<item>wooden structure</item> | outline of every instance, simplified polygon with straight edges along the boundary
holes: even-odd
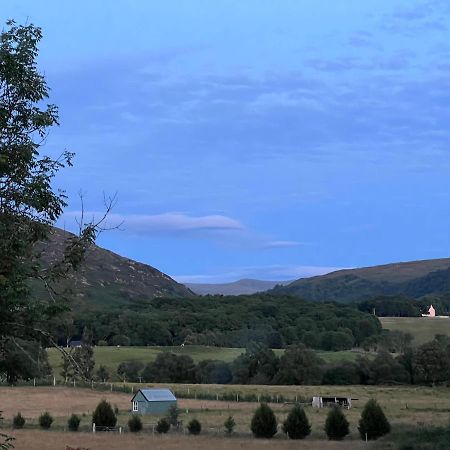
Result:
[[[141,389],[135,394],[131,400],[132,404],[132,412],[142,414],[165,414],[169,411],[170,407],[177,405],[177,400],[173,393],[168,389],[160,389],[150,388],[148,389]]]
[[[352,404],[352,398],[348,397],[334,396],[314,396],[312,402],[312,407],[320,408],[337,406],[349,409],[351,408]]]

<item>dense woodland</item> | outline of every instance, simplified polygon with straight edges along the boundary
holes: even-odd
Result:
[[[377,318],[351,306],[310,302],[289,296],[277,297],[262,294],[236,297],[210,296],[178,299],[165,298],[155,299],[149,302],[134,303],[128,308],[80,310],[62,320],[59,317],[54,329],[55,337],[62,344],[73,338],[80,338],[85,327],[92,331],[94,343],[106,343],[110,345],[172,345],[189,344],[231,347],[246,347],[251,343],[260,343],[272,348],[283,348],[289,345],[303,343],[306,347],[325,350],[344,350],[359,346],[368,339],[381,333],[381,325]]]

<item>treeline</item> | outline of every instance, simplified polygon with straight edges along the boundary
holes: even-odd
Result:
[[[168,352],[160,353],[155,361],[145,364],[133,361],[121,363],[117,371],[119,377],[124,381],[164,383],[235,384],[276,385],[374,385],[397,384],[429,384],[450,382],[450,337],[437,335],[435,339],[415,349],[407,347],[395,356],[382,347],[374,356],[359,355],[354,362],[326,363],[313,351],[301,344],[288,347],[282,355],[278,356],[272,349],[259,345],[253,346],[229,364],[222,361],[208,360],[195,364],[191,357],[184,355],[179,356]]]
[[[381,325],[377,318],[348,305],[310,302],[292,297],[277,297],[262,294],[236,297],[212,296],[179,299],[161,298],[146,302],[135,302],[127,309],[122,308],[100,309],[74,308],[74,313],[55,323],[54,328],[55,337],[62,346],[70,339],[78,339],[86,328],[92,331],[94,343],[98,345],[133,345],[137,346],[154,345],[158,346],[187,344],[226,347],[246,347],[252,342],[259,343],[271,348],[284,348],[290,345],[302,343],[309,348],[325,350],[343,350],[360,346],[367,338],[377,335],[381,332]]]

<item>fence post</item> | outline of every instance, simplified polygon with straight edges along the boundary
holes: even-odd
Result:
[[[239,402],[239,395],[237,392],[236,397],[236,402]]]
[[[113,390],[113,385],[111,382],[110,387],[111,393]]]
[[[33,382],[34,388],[36,385],[36,380],[34,377]]]
[[[260,394],[258,394],[257,401],[258,399],[258,403],[260,403]]]
[[[119,434],[122,434],[122,427],[119,427]]]
[[[95,423],[93,423],[92,428],[93,433],[97,432],[96,431],[96,427]]]
[[[53,386],[56,386],[56,378],[57,377],[53,376]]]

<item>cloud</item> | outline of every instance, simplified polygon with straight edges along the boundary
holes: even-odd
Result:
[[[245,228],[240,222],[232,218],[221,215],[193,216],[180,213],[169,213],[153,215],[117,214],[112,214],[108,215],[106,227],[112,227],[119,226],[123,230],[130,233],[142,235],[165,234],[186,234],[194,232],[221,231],[241,231]],[[90,218],[101,217],[101,213],[91,212],[85,212],[85,217]],[[65,213],[63,217],[80,217],[80,211]]]
[[[304,243],[296,241],[288,240],[275,240],[273,241],[269,241],[263,244],[263,248],[269,249],[278,248],[287,248],[298,247],[302,245],[304,245]]]
[[[334,271],[344,269],[344,267],[314,266],[292,265],[268,265],[266,266],[255,266],[239,267],[232,270],[214,274],[175,275],[171,275],[177,281],[183,283],[224,283],[236,281],[240,279],[247,278],[276,281],[287,281],[326,274]]]

